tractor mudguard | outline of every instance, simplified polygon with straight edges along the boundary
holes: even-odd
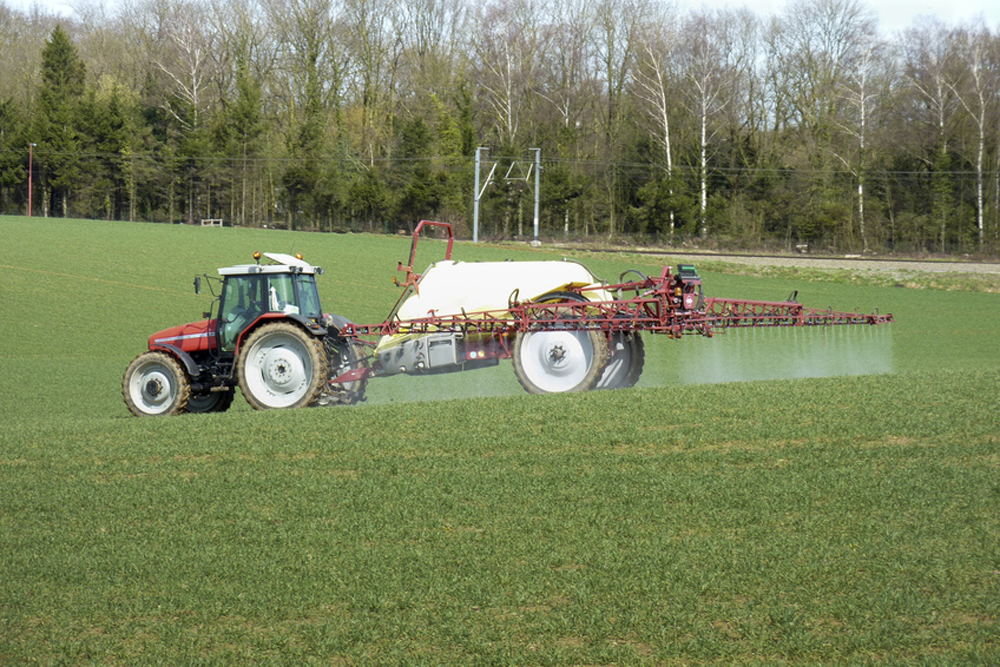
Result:
[[[283,316],[296,322],[302,326],[311,334],[315,337],[321,337],[327,335],[327,330],[319,323],[300,314],[294,313],[296,314],[284,314]],[[282,316],[279,312],[272,315]]]
[[[302,315],[295,313],[267,312],[262,314],[240,333],[236,345],[235,354],[238,356],[241,347],[248,334],[263,322],[268,321],[272,321],[289,320],[299,325],[307,332],[315,337],[321,337],[327,335],[327,330],[322,326],[316,322]]]
[[[202,368],[189,354],[180,348],[172,344],[166,343],[156,343],[149,346],[149,351],[154,351],[158,350],[170,354],[183,364],[190,378],[197,378],[201,374]]]

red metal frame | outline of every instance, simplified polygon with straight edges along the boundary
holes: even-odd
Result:
[[[450,261],[454,242],[453,226],[449,223],[426,220],[421,220],[415,228],[409,256],[409,263],[404,266],[401,261],[398,265],[397,271],[406,271],[406,277],[403,282],[402,285],[407,287],[411,285],[416,286],[421,274],[416,274],[413,268],[419,236],[421,231],[426,227],[438,227],[446,230],[447,234],[447,249],[445,255],[445,259]],[[399,285],[399,281],[395,280],[396,284]]]
[[[349,324],[339,333],[353,338],[444,332],[485,335],[488,339],[474,346],[489,358],[507,358],[511,355],[510,342],[517,333],[553,329],[576,329],[599,330],[609,335],[616,332],[647,332],[676,338],[693,333],[711,337],[715,330],[731,328],[885,324],[893,321],[892,314],[864,314],[807,308],[793,299],[777,302],[700,297],[700,279],[695,275],[673,274],[666,265],[658,277],[610,285],[588,286],[616,295],[616,299],[605,301],[570,301],[551,303],[514,302],[504,309],[437,315],[431,311],[427,316],[403,321],[393,315],[383,323],[363,325]],[[399,270],[407,273],[402,285],[417,288],[420,275],[414,272],[413,265],[419,234],[427,225],[446,229],[448,237],[446,259],[450,259],[454,239],[451,224],[422,220],[415,229],[408,265],[399,264]],[[355,369],[334,381],[349,381],[374,373],[369,369]],[[585,292],[589,288],[576,288],[577,293]]]
[[[893,322],[893,314],[872,313],[868,314],[844,312],[807,308],[795,301],[775,302],[713,298],[707,298],[705,302],[706,316],[714,325],[727,328],[763,327],[778,326],[823,326],[868,324],[873,325]]]

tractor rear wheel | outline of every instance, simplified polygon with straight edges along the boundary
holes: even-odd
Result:
[[[544,330],[519,332],[515,339],[512,359],[515,375],[520,383],[529,393],[538,394],[588,391],[597,385],[608,362],[610,348],[602,331],[573,328],[572,320],[568,318],[564,327]],[[535,303],[552,303],[587,300],[575,293],[554,293],[540,298]]]
[[[129,365],[123,377],[122,392],[126,404],[131,413],[136,416],[164,416],[180,414],[187,408],[190,398],[190,383],[187,375],[180,363],[170,355],[162,352],[147,351],[134,359]]]
[[[321,342],[298,326],[287,322],[276,322],[263,325],[251,333],[242,347],[237,362],[237,376],[238,384],[248,403],[255,409],[294,408],[310,405],[316,401],[322,390],[328,374],[328,364]]]
[[[644,364],[644,345],[639,332],[619,332],[611,335],[610,342],[610,359],[601,377],[596,386],[597,389],[616,389],[633,387],[637,382],[642,372]]]

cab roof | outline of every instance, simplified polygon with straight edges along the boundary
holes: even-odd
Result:
[[[309,274],[321,274],[323,269],[312,265],[298,257],[283,253],[263,253],[263,257],[267,258],[273,264],[250,264],[238,265],[218,269],[219,275],[223,276],[238,275],[298,273]]]

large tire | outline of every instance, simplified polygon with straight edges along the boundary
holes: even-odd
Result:
[[[362,347],[353,339],[336,335],[332,332],[324,338],[324,345],[329,367],[329,379],[331,380],[351,370],[362,367],[367,365],[366,356]],[[351,382],[332,384],[327,382],[319,399],[319,405],[349,405],[364,401],[367,382],[367,377]]]
[[[135,358],[129,365],[123,377],[122,392],[126,405],[132,414],[139,417],[176,415],[186,411],[190,398],[190,382],[185,371],[179,362],[167,353],[148,351]]]
[[[565,328],[520,332],[516,335],[513,352],[513,363],[515,375],[524,389],[533,394],[559,393],[587,391],[595,388],[608,362],[609,356],[609,346],[603,332],[595,330],[575,329],[571,321],[567,321]],[[554,293],[539,298],[536,303],[552,303],[570,301],[586,301],[577,293]]]
[[[241,348],[237,362],[237,382],[248,403],[255,409],[296,408],[306,406],[316,402],[328,377],[328,365],[321,341],[298,326],[287,322],[276,322],[263,325],[251,333]]]
[[[201,413],[224,412],[230,408],[233,401],[235,392],[233,388],[229,387],[226,391],[218,391],[201,394],[192,395],[187,405],[186,412],[191,413]]]
[[[596,386],[597,389],[617,389],[633,387],[640,378],[644,365],[644,344],[639,332],[619,332],[611,335],[609,347],[610,359],[601,377]]]

